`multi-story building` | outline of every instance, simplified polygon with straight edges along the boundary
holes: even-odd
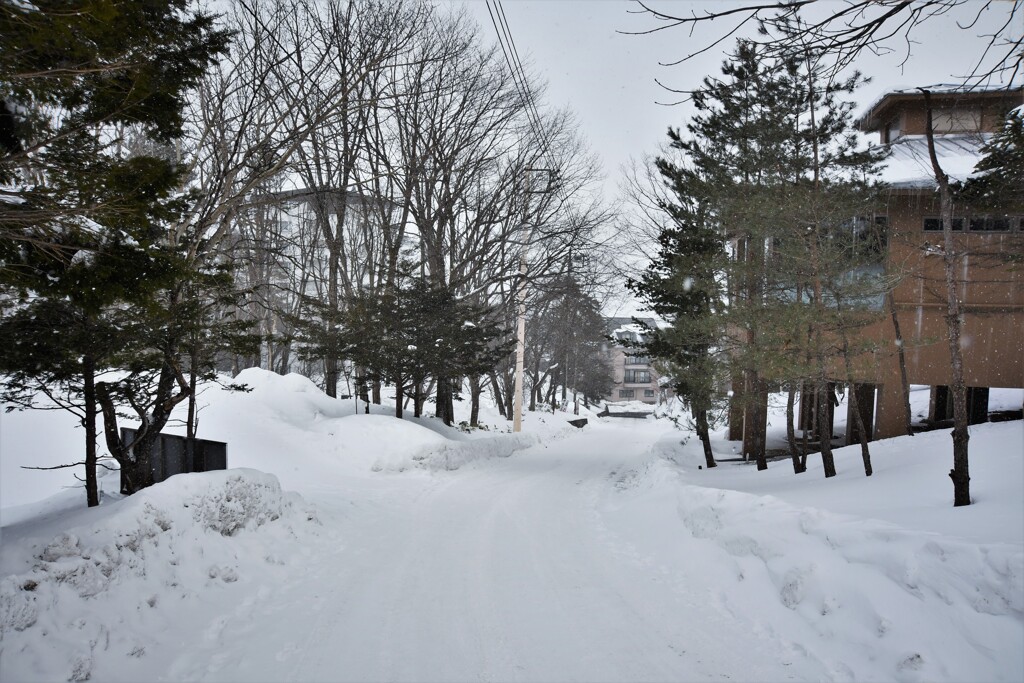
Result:
[[[659,378],[648,357],[639,349],[629,348],[626,343],[643,341],[643,328],[627,317],[606,318],[606,328],[609,336],[623,343],[606,342],[601,349],[612,370],[614,384],[610,394],[602,399],[607,403],[634,401],[653,404],[664,398],[667,390],[659,386]],[[647,325],[653,328],[656,323],[652,318],[637,318]]]
[[[888,186],[887,211],[888,241],[887,269],[900,277],[891,301],[901,330],[908,383],[932,386],[931,418],[937,421],[952,416],[949,387],[952,373],[946,320],[947,304],[939,198],[926,138],[926,102],[920,90],[886,92],[856,123],[862,132],[876,133],[892,152],[882,176]],[[957,257],[956,289],[963,311],[961,344],[970,411],[975,421],[986,419],[989,387],[1024,387],[1024,271],[1018,265],[1024,250],[1024,205],[998,198],[984,209],[957,204],[952,227]],[[1024,103],[1024,88],[964,92],[932,89],[932,116],[936,153],[943,170],[955,181],[972,175],[985,141],[1002,126],[1008,112]],[[903,434],[907,423],[894,327],[888,320],[865,332],[877,339],[879,349],[869,367],[861,369],[864,384],[857,388],[867,397],[877,389],[877,401],[859,401],[877,439]]]

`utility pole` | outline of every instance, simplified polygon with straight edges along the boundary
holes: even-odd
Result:
[[[525,281],[527,270],[525,248],[520,258],[520,281],[517,290],[518,309],[517,318],[517,332],[515,378],[515,391],[513,399],[514,410],[513,431],[517,433],[521,431],[524,375],[525,345],[525,317],[526,313],[525,292]]]
[[[523,227],[527,230],[520,258],[520,273],[519,284],[517,288],[517,338],[516,349],[515,386],[513,400],[513,432],[520,433],[522,426],[522,412],[525,352],[525,326],[526,306],[525,295],[527,268],[527,252],[534,227],[525,217]],[[549,169],[525,168],[524,172],[543,172],[548,174],[548,181],[544,189],[538,190],[527,189],[526,194],[545,194],[553,190],[557,181],[558,171]]]

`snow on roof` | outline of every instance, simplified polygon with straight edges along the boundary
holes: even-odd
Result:
[[[633,317],[610,317],[605,319],[606,327],[610,336],[620,340],[637,341],[641,341],[645,331],[643,326],[635,322]],[[657,320],[647,317],[637,317],[637,319],[651,328],[658,327]]]
[[[937,187],[928,151],[927,137],[922,136],[902,136],[889,145],[891,153],[879,178],[891,187],[902,189],[929,189]],[[936,154],[941,167],[951,179],[963,181],[974,174],[975,166],[982,156],[981,148],[992,135],[975,133],[967,135],[935,135]]]
[[[1001,93],[1007,94],[1022,91],[1022,86],[991,85],[985,86],[967,86],[963,84],[940,84],[910,87],[900,86],[886,90],[858,112],[854,119],[857,128],[864,130],[864,125],[869,122],[872,115],[888,98],[904,96],[923,97],[922,89],[928,90],[932,95],[941,96],[959,95],[968,97],[972,95],[989,95]]]

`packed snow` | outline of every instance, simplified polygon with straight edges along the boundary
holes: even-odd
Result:
[[[20,465],[73,459],[82,433],[60,412],[10,413],[0,422],[0,680],[411,681],[620,681],[776,680],[1024,681],[1024,429],[1020,420],[971,427],[973,506],[951,508],[951,443],[947,429],[872,444],[875,474],[864,478],[858,446],[836,450],[838,476],[825,481],[815,455],[801,476],[782,458],[761,473],[735,456],[737,444],[715,434],[720,467],[707,470],[697,438],[668,419],[601,418],[583,408],[584,429],[571,428],[572,412],[527,413],[521,435],[485,404],[485,430],[454,430],[431,418],[393,418],[391,408],[330,399],[305,378],[249,369],[236,378],[253,389],[245,394],[210,386],[202,394],[200,437],[229,442],[228,471],[179,475],[126,499],[117,493],[117,471],[105,473],[101,507],[88,509],[68,473],[19,470]],[[993,407],[1020,408],[1020,390],[992,390]],[[774,408],[770,438],[777,444],[785,426]],[[913,392],[915,413],[927,404],[927,391]]]

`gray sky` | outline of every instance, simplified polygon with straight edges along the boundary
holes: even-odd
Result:
[[[629,12],[639,8],[629,0],[504,0],[504,12],[522,60],[549,83],[548,102],[556,107],[567,104],[576,112],[593,149],[602,157],[610,181],[617,181],[619,166],[632,158],[656,151],[669,125],[680,126],[688,113],[687,106],[661,106],[656,102],[670,102],[679,98],[656,84],[655,78],[674,87],[688,89],[697,86],[706,74],[718,74],[725,50],[717,49],[676,67],[658,66],[707,45],[726,25],[719,22],[704,25],[705,35],[689,37],[684,30],[671,29],[650,35],[621,35],[617,31],[643,30],[657,25],[651,17]],[[972,20],[981,4],[969,2],[958,14],[931,19],[913,34],[912,56],[900,70],[906,46],[894,41],[895,54],[883,58],[865,54],[858,68],[874,80],[854,95],[861,106],[867,105],[886,89],[952,82],[971,59],[977,59],[982,47],[975,36],[1006,17],[1013,3],[997,1],[976,29],[958,29],[954,20]],[[667,11],[681,14],[725,3],[677,0],[655,3]],[[495,34],[484,0],[470,0],[466,3],[488,37],[493,39]],[[1017,33],[1024,32],[1024,15],[1015,19]],[[735,41],[728,41],[721,46],[731,49]]]
[[[657,84],[655,78],[674,88],[693,89],[706,74],[719,75],[725,51],[733,47],[734,39],[680,66],[662,67],[658,62],[671,62],[706,46],[728,28],[718,21],[702,26],[703,35],[688,36],[685,30],[671,29],[648,35],[623,35],[616,31],[640,31],[658,25],[649,15],[630,13],[640,8],[628,0],[503,0],[505,15],[519,54],[528,69],[548,82],[547,103],[557,107],[569,105],[579,117],[581,131],[602,160],[606,175],[605,192],[609,200],[615,201],[624,165],[658,151],[668,126],[682,127],[690,110],[687,105],[665,106],[657,104],[680,99]],[[956,22],[971,23],[982,4],[970,1],[958,13],[930,19],[912,34],[911,56],[902,67],[908,44],[893,41],[893,54],[885,56],[864,55],[856,67],[873,80],[853,95],[859,106],[864,108],[887,89],[954,82],[981,54],[984,44],[977,36],[1004,22],[1013,5],[998,0],[972,29],[959,29]],[[667,12],[682,14],[725,3],[715,0],[675,0],[655,3]],[[481,26],[485,36],[495,41],[495,32],[484,0],[469,0],[465,3]],[[1024,33],[1024,16],[1014,17],[1016,34]],[[634,311],[629,303],[616,314],[627,315]],[[839,4],[828,0],[820,11]]]

